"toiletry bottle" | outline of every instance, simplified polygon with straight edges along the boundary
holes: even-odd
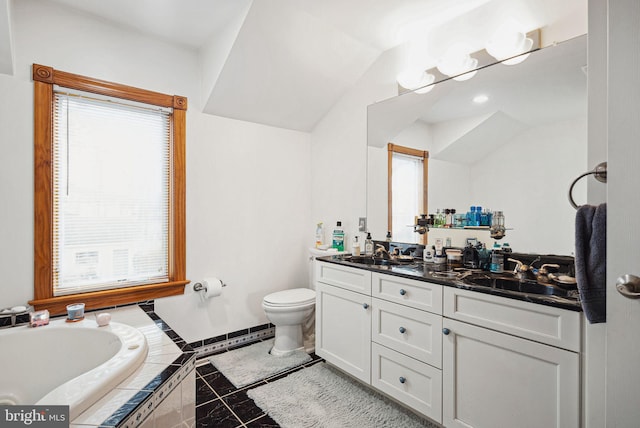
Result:
[[[470,226],[475,226],[475,213],[476,207],[474,206],[470,206],[470,210],[467,213],[467,225]]]
[[[315,246],[316,248],[320,248],[324,243],[324,230],[323,223],[319,222],[317,225],[315,236]]]
[[[481,226],[481,222],[482,208],[481,206],[476,206],[475,216],[474,223],[475,226]]]
[[[490,271],[494,273],[502,273],[504,268],[504,254],[501,249],[501,246],[496,242],[493,247],[491,254]]]
[[[365,244],[365,255],[372,255],[373,253],[373,240],[372,240],[370,232],[368,232],[366,237]]]
[[[342,226],[341,221],[337,221],[337,223],[336,227],[333,232],[332,239],[332,247],[337,249],[339,251],[344,251],[344,237],[345,237],[343,229],[342,231]]]
[[[355,256],[360,256],[361,252],[360,244],[358,240],[358,236],[354,236],[354,240],[352,246],[352,255]]]
[[[392,240],[392,236],[390,231],[388,231],[386,235],[386,242],[391,242]]]

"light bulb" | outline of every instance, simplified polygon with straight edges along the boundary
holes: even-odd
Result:
[[[460,81],[467,80],[475,75],[478,62],[478,60],[470,56],[467,49],[463,46],[457,45],[449,49],[444,56],[437,61],[437,69],[442,73],[448,76],[456,76],[452,79]]]
[[[401,72],[397,77],[397,81],[403,88],[422,94],[430,91],[433,87],[429,86],[434,82],[435,76],[423,70],[411,69]]]
[[[533,45],[533,40],[525,36],[527,35],[519,30],[519,25],[513,21],[509,21],[500,26],[487,43],[485,48],[487,52],[497,60],[502,62],[507,65],[513,65],[524,61],[529,55],[521,55],[530,51]]]

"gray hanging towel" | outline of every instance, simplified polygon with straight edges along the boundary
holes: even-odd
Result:
[[[598,206],[583,205],[578,208],[576,216],[575,235],[575,243],[576,247],[575,256],[576,280],[583,310],[590,323],[599,323],[606,322],[606,203]]]

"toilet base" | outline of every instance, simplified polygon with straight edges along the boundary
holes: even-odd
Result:
[[[276,326],[274,345],[271,350],[270,353],[275,356],[286,356],[291,354],[296,351],[305,351],[302,331],[302,327],[299,323],[298,325],[282,325]]]

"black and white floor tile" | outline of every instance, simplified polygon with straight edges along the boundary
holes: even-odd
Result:
[[[197,373],[196,384],[196,415],[197,427],[208,428],[235,428],[239,427],[254,428],[268,428],[280,426],[261,410],[246,394],[247,390],[254,388],[263,384],[277,380],[293,372],[322,361],[322,359],[311,353],[312,361],[275,376],[266,379],[240,389],[235,388],[206,358],[199,360],[196,369]]]

